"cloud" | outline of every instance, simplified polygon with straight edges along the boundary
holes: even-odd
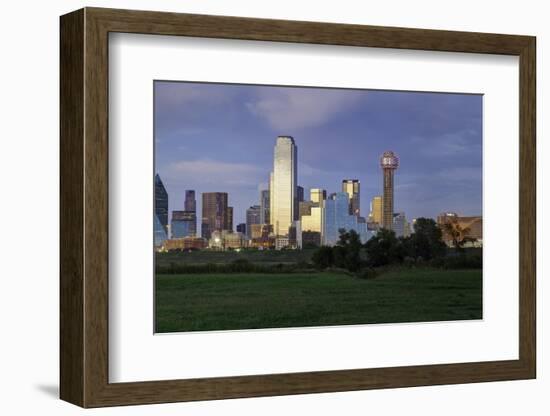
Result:
[[[251,113],[266,120],[272,128],[283,134],[288,134],[294,130],[323,125],[339,114],[349,110],[359,102],[364,94],[358,94],[352,91],[324,89],[306,89],[288,88],[286,89],[278,89],[262,90],[256,99],[247,103],[246,106]]]
[[[476,152],[480,154],[482,145],[480,132],[472,129],[467,129],[456,132],[443,134],[432,138],[420,137],[415,137],[412,139],[421,153],[427,156],[440,156],[438,157],[455,156],[461,154],[470,154]]]
[[[165,174],[170,178],[179,178],[179,181],[187,177],[188,181],[198,186],[216,186],[221,188],[224,186],[257,186],[259,180],[267,174],[265,170],[255,165],[240,163],[222,162],[209,159],[201,159],[199,160],[183,160],[169,164]]]

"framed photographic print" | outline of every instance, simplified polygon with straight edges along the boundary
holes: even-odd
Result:
[[[534,37],[90,8],[61,16],[61,399],[85,407],[92,407],[523,379],[536,376],[535,295],[535,41]]]

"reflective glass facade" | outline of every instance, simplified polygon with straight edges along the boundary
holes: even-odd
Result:
[[[162,225],[157,215],[154,215],[154,246],[157,247],[161,247],[168,238],[167,233],[165,229]]]
[[[166,234],[168,233],[168,194],[159,175],[156,173],[155,180],[155,205],[154,207],[155,215],[158,219]]]
[[[270,183],[271,187],[270,192],[270,219],[275,235],[280,236],[288,236],[289,229],[298,213],[296,212],[297,208],[297,148],[293,138],[289,136],[278,136],[274,151],[274,159],[273,170]]]
[[[349,201],[349,213],[352,215],[360,216],[360,181],[357,179],[346,179],[342,181],[342,192],[348,193]]]
[[[170,226],[171,234],[172,238],[177,238],[192,237],[196,236],[196,213],[193,211],[172,211],[171,228]]]
[[[346,231],[355,230],[359,235],[362,242],[366,242],[373,234],[368,230],[366,222],[358,222],[358,216],[349,214],[349,200],[348,193],[342,192],[333,194],[324,204],[324,220],[322,238],[322,244],[331,246],[337,243],[340,235],[339,230],[344,228]]]

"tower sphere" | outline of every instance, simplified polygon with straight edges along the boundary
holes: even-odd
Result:
[[[397,169],[399,165],[399,159],[397,155],[395,155],[393,151],[385,151],[381,157],[380,160],[380,165],[382,169]]]

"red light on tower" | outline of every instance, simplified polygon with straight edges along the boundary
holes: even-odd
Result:
[[[395,155],[393,151],[385,151],[380,159],[380,165],[383,171],[383,208],[382,227],[391,230],[393,227],[393,218],[394,186],[394,171],[399,167],[399,159],[397,155]]]

